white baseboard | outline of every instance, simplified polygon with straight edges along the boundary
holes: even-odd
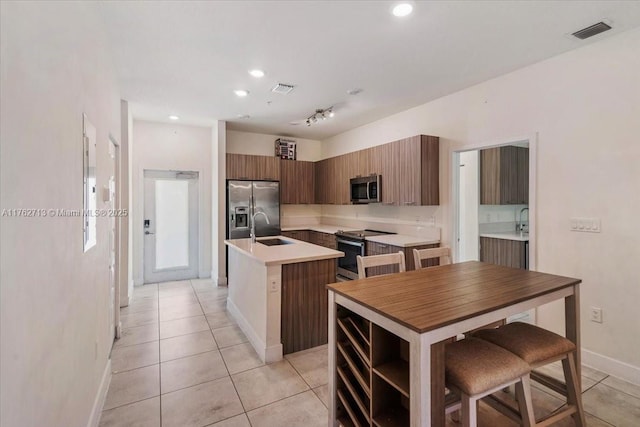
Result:
[[[254,348],[263,362],[268,363],[279,361],[283,359],[283,348],[281,343],[273,346],[267,347],[265,343],[259,338],[254,330],[235,305],[230,299],[227,299],[227,310],[238,324],[238,325]]]
[[[87,424],[87,427],[98,427],[101,415],[105,402],[111,379],[111,359],[107,359],[107,362],[103,374],[99,388],[94,401],[90,417]]]
[[[215,282],[217,286],[226,286],[227,284],[227,278],[225,277],[217,277],[219,278],[215,279]]]
[[[582,363],[585,365],[631,383],[640,385],[640,367],[634,366],[600,354],[582,348]]]

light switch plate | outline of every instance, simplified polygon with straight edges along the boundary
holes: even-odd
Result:
[[[570,230],[573,231],[582,232],[601,233],[601,222],[599,218],[572,217],[570,220]]]

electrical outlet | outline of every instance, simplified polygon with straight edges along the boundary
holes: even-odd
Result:
[[[590,321],[598,323],[603,323],[602,314],[602,309],[598,307],[591,307]]]

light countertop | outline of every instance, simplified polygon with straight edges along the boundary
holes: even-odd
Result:
[[[335,234],[339,230],[348,231],[352,231],[359,230],[359,228],[347,227],[343,227],[334,225],[318,224],[311,225],[302,225],[283,227],[282,226],[281,231],[287,231],[310,230],[330,234]]]
[[[345,253],[287,237],[277,236],[268,236],[270,237],[258,238],[256,243],[252,243],[250,238],[225,240],[225,244],[231,248],[236,250],[263,263],[268,266],[273,265],[289,264],[319,260],[343,257]],[[258,243],[264,239],[277,239],[293,242],[289,244],[273,246],[268,246]]]
[[[480,237],[484,237],[502,239],[506,240],[523,241],[529,241],[529,233],[512,232],[511,231],[507,232],[499,232],[483,233],[479,233]]]
[[[388,235],[370,236],[365,238],[365,240],[383,244],[387,244],[392,246],[405,247],[409,247],[433,244],[437,244],[441,242],[438,240],[434,240],[418,236],[414,236],[395,234]]]
[[[409,247],[432,244],[436,244],[440,243],[440,239],[435,239],[423,237],[397,234],[389,234],[391,235],[369,236],[364,240],[401,247]],[[357,228],[323,224],[314,224],[310,225],[302,225],[282,227],[282,231],[310,230],[320,232],[331,234],[335,234],[338,230],[349,231],[361,230],[363,228]]]

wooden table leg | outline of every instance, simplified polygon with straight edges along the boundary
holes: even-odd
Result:
[[[566,338],[574,342],[577,348],[575,355],[575,366],[577,373],[577,378],[580,388],[581,386],[581,351],[580,328],[580,308],[579,285],[573,285],[573,294],[565,298],[565,330]]]
[[[448,339],[431,345],[431,425],[435,427],[445,426],[445,343],[452,341]]]

